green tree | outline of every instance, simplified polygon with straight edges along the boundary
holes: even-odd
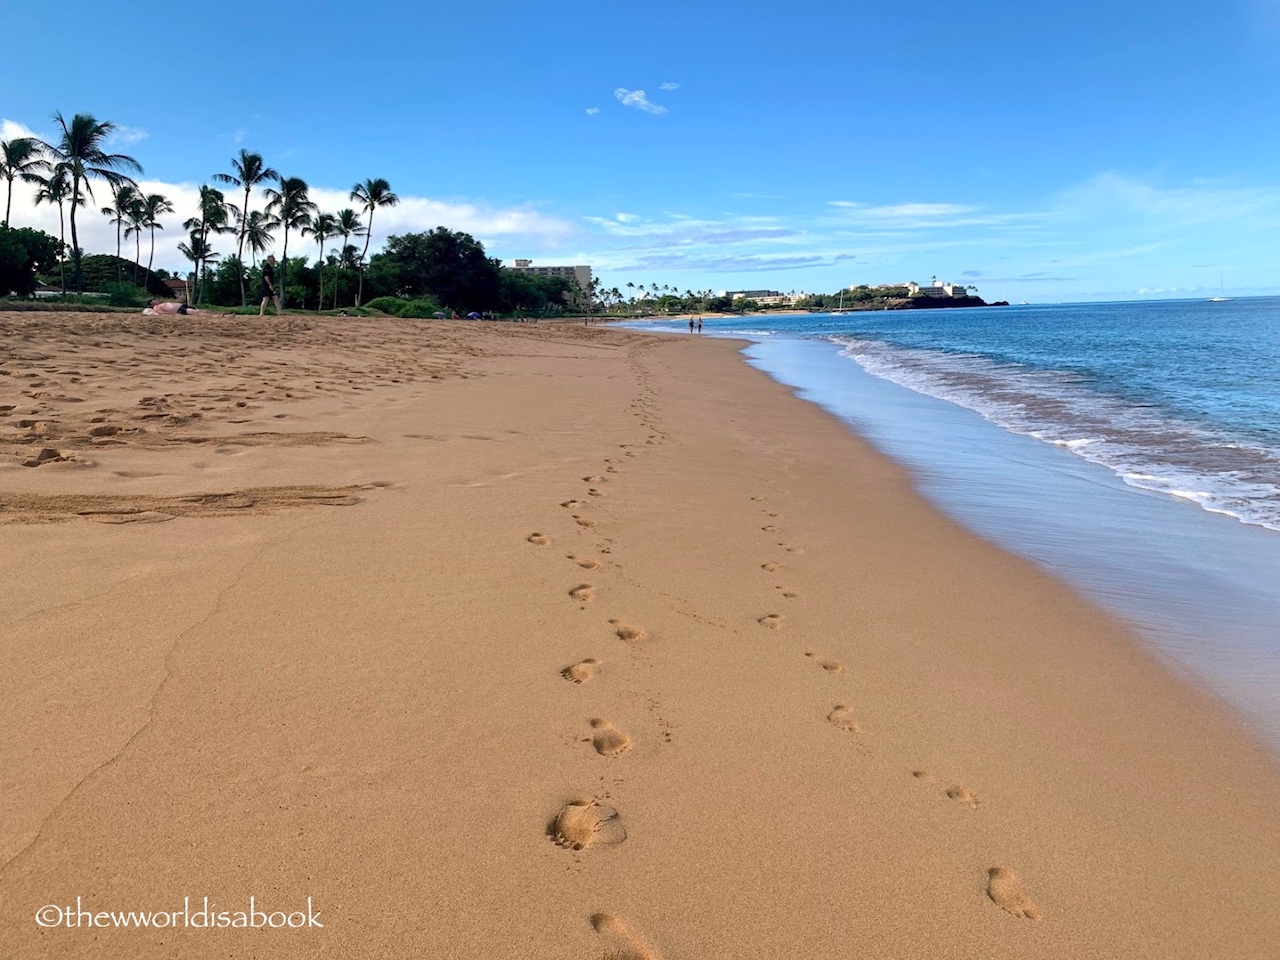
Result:
[[[250,219],[250,203],[253,189],[279,178],[276,170],[266,166],[261,155],[241,149],[239,157],[231,160],[233,173],[229,174],[215,174],[213,179],[218,182],[244,189],[244,202],[238,222],[238,240],[236,260],[242,264],[244,251]],[[240,291],[242,308],[246,305],[246,289],[242,278]]]
[[[282,304],[286,294],[288,237],[291,229],[298,230],[309,223],[311,213],[316,206],[308,200],[309,187],[301,178],[276,176],[279,189],[268,188],[265,192],[268,199],[267,210],[284,228],[281,262],[280,294]]]
[[[273,232],[277,225],[275,219],[264,211],[252,211],[244,221],[244,228],[245,241],[251,252],[255,268],[258,255],[270,251],[274,244]]]
[[[316,238],[319,250],[319,257],[317,265],[317,270],[319,277],[318,311],[323,310],[324,298],[324,243],[327,238],[335,236],[337,232],[337,219],[331,214],[317,212],[308,226],[304,228],[304,232],[308,233]]]
[[[207,185],[201,185],[198,205],[199,215],[184,222],[184,228],[199,235],[200,243],[198,248],[205,253],[195,267],[200,282],[195,302],[200,303],[204,290],[203,281],[206,263],[218,259],[213,254],[209,235],[228,232],[232,229],[229,225],[231,214],[231,208],[221,191]]]
[[[197,287],[197,291],[194,302],[198,303],[200,299],[200,291],[199,286],[203,281],[204,268],[207,263],[218,260],[218,256],[206,242],[198,226],[190,229],[189,243],[178,243],[178,250],[193,263],[192,277]],[[191,299],[189,287],[189,300]]]
[[[446,306],[461,311],[490,309],[496,304],[499,286],[499,264],[486,256],[483,246],[468,234],[438,227],[429,232],[389,237],[383,253],[374,256],[370,264],[370,277],[377,273],[382,292],[411,298],[430,294]]]
[[[36,184],[42,183],[40,175],[50,166],[44,156],[44,144],[35,137],[20,137],[7,141],[0,141],[0,174],[7,182],[6,207],[3,226],[8,227],[10,223],[12,189],[15,178],[27,183]]]
[[[65,258],[66,245],[65,238],[65,204],[71,201],[72,193],[68,170],[64,169],[51,171],[47,177],[42,177],[35,198],[35,204],[54,203],[58,205],[60,225],[60,244],[58,262],[59,266],[61,293],[66,295]],[[83,196],[79,201],[82,206],[84,202]]]
[[[149,194],[142,199],[142,226],[149,230],[151,243],[148,265],[147,269],[150,273],[154,259],[155,243],[155,231],[164,227],[158,220],[163,215],[176,212],[172,202],[162,195],[158,194]]]
[[[65,170],[71,179],[72,189],[70,220],[75,283],[77,292],[82,292],[83,279],[81,269],[82,252],[78,242],[76,211],[79,205],[82,191],[92,198],[92,179],[102,179],[112,186],[134,182],[121,170],[128,170],[141,174],[144,170],[135,159],[126,155],[106,153],[104,147],[117,125],[109,121],[99,122],[89,114],[75,114],[69,124],[59,112],[55,112],[54,119],[62,130],[56,144],[42,144],[55,168]]]
[[[360,277],[356,303],[358,307],[362,301],[365,263],[371,238],[374,213],[378,207],[390,207],[399,204],[399,197],[392,192],[388,180],[381,178],[367,180],[355,186],[350,193],[350,199],[360,202],[367,217],[364,248],[360,260]]]
[[[14,229],[0,224],[0,296],[11,292],[23,296],[31,296],[35,289],[37,274],[49,272],[58,261],[60,247],[58,239],[41,231],[30,228]]]
[[[113,185],[113,206],[104,206],[100,212],[109,218],[109,222],[117,227],[117,261],[121,260],[122,229],[130,222],[129,214],[139,195],[132,182],[121,182]],[[122,281],[122,275],[117,275],[117,282]]]
[[[354,255],[350,242],[352,236],[359,237],[366,234],[366,230],[357,212],[350,208],[345,208],[338,213],[336,220],[336,234],[342,236],[343,244],[339,259],[339,267],[345,270],[352,268],[361,269],[361,264]],[[357,296],[353,303],[357,304],[361,302]],[[334,305],[336,309],[337,303],[335,298]]]

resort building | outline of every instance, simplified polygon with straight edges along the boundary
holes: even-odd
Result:
[[[913,281],[907,283],[908,296],[913,297],[920,296],[946,298],[968,296],[966,285],[946,283],[935,278],[929,286],[925,287]]]
[[[513,267],[506,268],[521,272],[528,273],[540,276],[560,277],[577,284],[578,288],[585,293],[589,291],[592,279],[592,267],[585,265],[563,266],[534,266],[532,260],[526,259],[515,259]]]
[[[729,291],[720,291],[720,296],[728,296],[731,300],[746,299],[752,300],[761,306],[789,306],[796,300],[807,295],[803,293],[792,294],[785,294],[775,290],[757,290]]]

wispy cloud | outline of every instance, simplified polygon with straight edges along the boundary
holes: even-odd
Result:
[[[1106,171],[1064,192],[1058,197],[1057,212],[1066,219],[1136,219],[1162,223],[1168,226],[1188,227],[1214,222],[1223,222],[1247,217],[1280,205],[1280,187],[1243,187],[1212,180],[1196,180],[1176,186],[1163,187],[1112,171]]]
[[[109,139],[109,143],[116,143],[130,145],[139,143],[147,139],[149,135],[147,131],[139,128],[122,125],[117,125]]]
[[[655,115],[661,115],[667,113],[667,108],[649,101],[644,90],[629,90],[621,87],[614,90],[615,98],[624,106],[631,107]]]
[[[680,88],[680,83],[668,81],[659,84],[659,88],[664,91],[674,91]]]
[[[590,107],[585,109],[585,113],[589,116],[594,116],[600,113],[600,109],[596,107]]]

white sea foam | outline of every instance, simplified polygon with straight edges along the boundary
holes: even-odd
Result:
[[[1152,406],[1138,404],[1094,390],[1084,378],[1073,372],[1036,370],[975,355],[899,347],[871,340],[834,336],[842,351],[869,373],[924,394],[969,408],[1001,427],[1065,449],[1089,461],[1112,469],[1127,485],[1192,502],[1209,511],[1228,515],[1247,523],[1280,530],[1280,449],[1232,436],[1201,423],[1173,418]]]

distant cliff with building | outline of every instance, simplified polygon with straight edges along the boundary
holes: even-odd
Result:
[[[925,309],[1008,305],[1006,300],[990,304],[981,298],[973,286],[932,279],[927,285],[913,281],[897,284],[881,284],[874,286],[863,284],[852,285],[832,294],[801,294],[786,305],[814,312],[842,312],[847,311]]]

